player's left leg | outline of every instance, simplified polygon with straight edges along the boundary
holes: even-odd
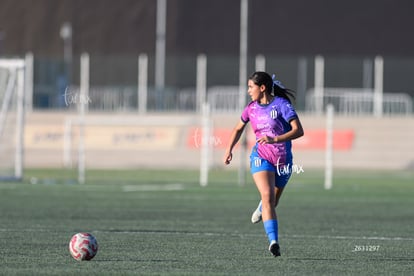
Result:
[[[271,243],[269,247],[269,251],[276,257],[281,255],[280,252],[280,248],[278,242],[278,222],[276,208],[278,205],[283,192],[286,185],[291,175],[291,171],[286,174],[282,175],[276,174],[275,181],[274,193],[275,201],[275,220],[274,225],[276,236],[276,243]]]
[[[256,223],[260,222],[262,219],[262,202],[261,199],[257,207],[253,213],[251,217],[251,222],[255,224]],[[284,189],[284,185],[283,187],[279,187],[275,186],[275,208],[277,207],[282,194]]]
[[[276,201],[275,192],[274,179],[275,172],[269,171],[258,171],[253,174],[253,178],[261,196],[262,206],[262,216],[264,228],[268,238],[269,242],[269,251],[275,256],[280,256],[280,251],[278,243],[278,227],[275,209],[275,199]]]
[[[276,211],[276,207],[278,204],[283,193],[285,187],[290,177],[291,173],[281,174],[274,172],[266,171],[268,173],[260,172],[264,174],[254,173],[253,177],[261,195],[261,201],[258,207],[255,211],[252,216],[252,222],[254,223],[263,220],[263,224],[270,243],[269,247],[269,251],[276,257],[281,255],[278,240],[278,221]],[[272,190],[269,194],[265,194],[261,191],[260,182],[266,182],[268,183],[266,187],[270,186]],[[268,195],[273,199],[271,204]],[[266,178],[272,175],[274,179]],[[269,205],[272,211],[270,212],[268,211]],[[266,188],[264,192],[269,192]],[[267,215],[270,213],[271,216]]]
[[[262,212],[262,216],[263,220],[275,219],[276,215],[274,208],[276,198],[274,194],[274,172],[268,171],[258,171],[253,174],[253,178],[261,197],[262,207],[261,206]]]

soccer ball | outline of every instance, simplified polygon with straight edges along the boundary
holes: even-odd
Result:
[[[97,253],[98,249],[98,245],[97,241],[95,237],[89,233],[78,233],[74,235],[73,235],[70,241],[69,245],[69,249],[70,253],[74,259],[80,261],[87,260],[91,260]]]

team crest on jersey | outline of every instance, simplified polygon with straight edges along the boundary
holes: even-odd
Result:
[[[272,109],[270,113],[270,117],[273,119],[276,119],[278,114],[276,110]]]

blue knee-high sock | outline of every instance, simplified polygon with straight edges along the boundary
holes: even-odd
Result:
[[[273,240],[277,242],[278,240],[278,221],[273,219],[265,221],[263,223],[265,231],[268,237],[269,243],[273,241]]]

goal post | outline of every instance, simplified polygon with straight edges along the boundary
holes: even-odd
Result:
[[[329,191],[332,187],[333,183],[333,132],[334,110],[334,106],[332,104],[328,104],[326,108],[326,139],[325,162],[325,171],[324,188]]]
[[[24,131],[24,117],[25,105],[24,101],[25,95],[25,61],[22,59],[0,59],[0,180],[21,180],[23,176]]]

